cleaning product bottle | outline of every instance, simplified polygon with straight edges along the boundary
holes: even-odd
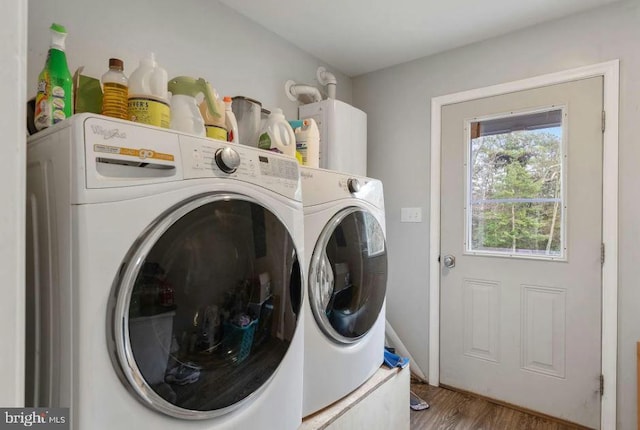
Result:
[[[219,100],[216,92],[212,88],[211,93],[213,96],[212,103],[214,110],[210,110],[208,101],[204,100],[199,104],[200,112],[204,121],[206,133],[207,137],[223,141],[227,141],[227,129],[225,125],[225,110],[223,102]]]
[[[34,122],[37,130],[41,130],[69,117],[73,114],[72,78],[66,61],[65,48],[66,30],[64,26],[55,23],[50,26],[51,34],[50,47],[45,65],[38,78],[38,86],[35,105]]]
[[[258,145],[259,148],[274,151],[296,158],[296,145],[295,136],[293,130],[285,118],[284,114],[280,108],[276,108],[271,113],[267,119],[260,133]]]
[[[209,84],[203,78],[197,79],[183,76],[171,79],[168,84],[168,89],[171,94],[171,120],[170,125],[171,129],[177,130],[201,136],[206,136],[205,124],[197,103],[196,97],[203,93],[207,107],[211,112],[215,112],[214,98],[212,90]]]
[[[170,128],[170,110],[167,90],[168,86],[167,71],[157,64],[154,53],[150,53],[146,58],[141,59],[139,66],[131,75],[129,79],[128,114],[131,121],[166,128]]]
[[[294,131],[294,135],[296,136],[296,142],[298,138],[297,134],[299,130],[303,125],[303,121],[301,120],[290,120],[288,121],[291,127]],[[296,159],[300,165],[304,165],[303,158],[303,157],[296,143],[296,153],[295,155]]]
[[[128,79],[123,71],[124,68],[122,59],[112,58],[109,61],[109,70],[102,76],[103,92],[102,114],[108,116],[123,119],[128,119]]]
[[[238,132],[238,124],[232,109],[232,98],[229,96],[224,96],[223,100],[225,104],[225,124],[228,132],[227,137],[227,141],[235,143],[239,143]]]
[[[312,117],[307,119],[294,121],[289,121],[289,122],[294,130],[296,142],[296,151],[301,155],[301,164],[305,166],[319,168],[319,138],[320,140],[319,130],[315,121]]]

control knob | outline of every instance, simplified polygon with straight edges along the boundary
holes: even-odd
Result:
[[[229,147],[225,147],[217,150],[215,154],[215,161],[218,167],[224,172],[229,174],[234,173],[240,164],[240,157],[238,153],[233,149]]]
[[[355,178],[349,178],[347,182],[348,190],[352,193],[356,193],[361,190],[360,189],[360,182]]]

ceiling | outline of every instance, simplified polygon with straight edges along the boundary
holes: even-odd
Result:
[[[305,0],[219,0],[224,4],[313,55],[350,77],[356,76],[514,31],[523,28],[617,1],[613,0],[480,0],[336,0],[315,1]]]

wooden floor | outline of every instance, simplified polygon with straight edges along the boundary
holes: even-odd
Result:
[[[557,430],[571,430],[582,429],[582,427],[573,426],[562,424],[489,402],[484,399],[461,393],[412,381],[411,390],[430,405],[430,409],[410,412],[411,430],[433,429],[438,430]]]

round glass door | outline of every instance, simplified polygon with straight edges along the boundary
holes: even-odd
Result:
[[[372,328],[378,317],[385,299],[387,275],[387,263],[386,246],[383,229],[372,214],[359,208],[351,207],[340,212],[332,218],[323,231],[316,245],[310,266],[309,285],[309,298],[314,316],[322,331],[333,340],[340,343],[353,343],[365,335]]]
[[[193,419],[214,417],[231,411],[267,382],[284,358],[296,330],[302,292],[301,273],[294,244],[288,230],[278,217],[255,201],[242,196],[214,194],[200,197],[182,204],[158,219],[134,245],[116,282],[116,300],[113,325],[119,367],[131,386],[148,406],[175,417]]]

